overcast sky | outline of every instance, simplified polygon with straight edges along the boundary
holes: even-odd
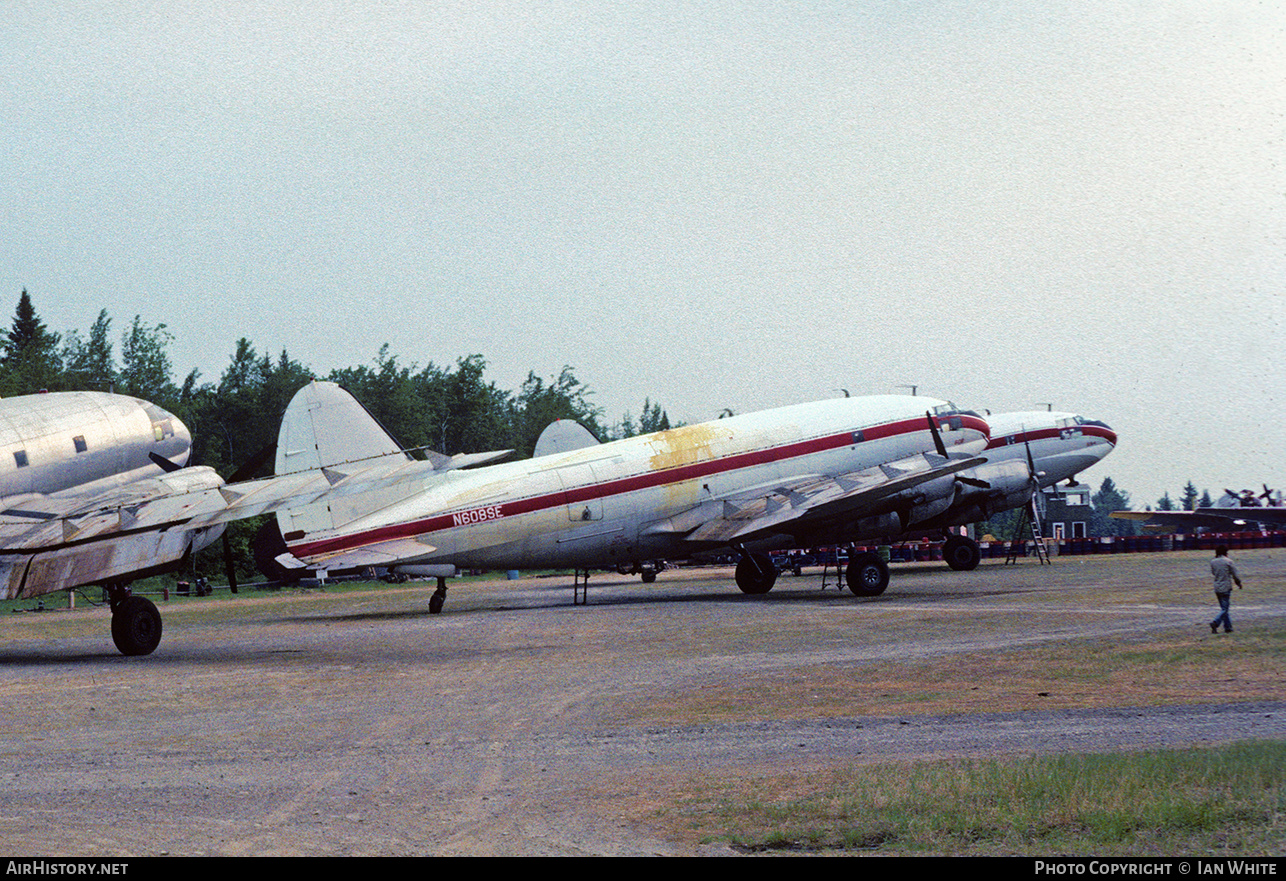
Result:
[[[498,386],[516,390],[531,369],[548,379],[570,364],[611,423],[650,397],[685,422],[841,394],[921,393],[996,411],[1052,406],[1109,422],[1121,446],[1084,479],[1114,478],[1141,506],[1193,480],[1200,489],[1286,484],[1286,8],[1279,2],[1056,0],[1049,2],[606,2],[32,2],[0,0],[0,308],[11,311],[24,287],[51,331],[86,330],[104,307],[117,340],[135,316],[170,329],[176,382],[194,368],[217,382],[241,336],[274,357],[283,350],[318,373],[372,362],[385,342],[404,364],[444,364],[480,352]]]

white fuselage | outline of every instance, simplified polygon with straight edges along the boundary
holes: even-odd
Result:
[[[209,468],[188,468],[168,474],[150,455],[154,453],[177,467],[187,463],[192,438],[181,421],[166,411],[141,399],[99,392],[58,392],[0,400],[0,527],[4,532],[0,554],[0,598],[29,597],[88,584],[126,581],[140,573],[160,570],[218,538],[222,527],[194,531],[120,528],[108,536],[81,532],[82,515],[98,503],[117,505],[165,492],[183,492],[220,485],[223,481]]]
[[[987,422],[974,414],[960,414],[945,402],[922,397],[889,396],[830,400],[743,415],[528,460],[433,476],[422,488],[400,487],[395,497],[379,492],[351,497],[343,504],[279,512],[279,522],[290,553],[311,567],[335,569],[369,565],[440,564],[462,568],[515,568],[606,565],[698,551],[686,536],[713,510],[721,510],[728,499],[772,493],[774,485],[803,476],[834,476],[872,468],[936,449],[925,411],[952,412],[954,418],[938,420],[948,453],[975,454],[987,445]],[[914,496],[921,501],[929,490],[920,486]],[[839,520],[826,527],[842,531],[846,524]]]
[[[131,397],[99,392],[62,392],[24,396],[0,400],[0,497],[5,503],[34,494],[51,496],[63,493],[91,494],[163,472],[148,456],[154,452],[179,466],[186,464],[191,448],[191,435],[180,420],[155,405]]]
[[[990,462],[1017,460],[1026,463],[1028,448],[1035,464],[1040,485],[1044,487],[1071,478],[1098,462],[1115,448],[1117,437],[1115,432],[1103,422],[1088,420],[1076,414],[1063,412],[1025,411],[989,415],[987,419],[992,431],[986,454]]]

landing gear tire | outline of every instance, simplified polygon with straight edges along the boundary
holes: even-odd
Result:
[[[948,538],[944,543],[942,551],[944,559],[952,570],[959,571],[971,571],[978,566],[981,558],[981,553],[977,542],[965,537],[955,536]]]
[[[846,570],[846,580],[852,593],[858,596],[878,596],[884,592],[889,582],[889,566],[875,553],[867,552],[856,556],[850,561]]]
[[[752,595],[761,595],[771,590],[777,577],[777,569],[766,554],[758,553],[747,553],[742,556],[735,569],[735,579],[738,587],[744,593]]]
[[[162,621],[158,610],[152,602],[142,597],[130,596],[118,603],[113,610],[111,628],[113,640],[119,651],[126,656],[140,656],[152,653],[160,643],[162,632]]]

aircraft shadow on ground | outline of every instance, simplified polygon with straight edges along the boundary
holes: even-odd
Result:
[[[247,627],[263,623],[298,626],[385,622],[390,623],[456,619],[498,613],[574,608],[591,615],[594,610],[635,606],[716,604],[726,607],[748,604],[791,605],[879,604],[900,600],[954,600],[1040,591],[1021,587],[982,587],[972,580],[967,584],[937,585],[910,593],[898,591],[898,575],[968,577],[969,573],[952,572],[935,562],[898,565],[887,593],[872,597],[856,596],[830,574],[823,588],[820,576],[811,572],[801,576],[783,574],[769,594],[749,595],[740,592],[731,578],[722,586],[687,587],[692,582],[676,581],[666,583],[664,575],[652,585],[606,573],[598,584],[591,575],[587,602],[574,603],[572,583],[552,578],[538,585],[525,584],[520,602],[500,597],[495,602],[477,601],[467,583],[451,588],[446,607],[439,616],[429,613],[427,595],[422,604],[403,609],[362,612],[312,613],[246,621]],[[306,652],[310,649],[266,649],[222,651],[218,645],[208,644],[196,652],[163,647],[145,659],[120,656],[107,636],[95,650],[60,650],[57,644],[32,645],[29,649],[0,649],[0,664],[12,668],[53,665],[71,667],[89,664],[189,664],[194,661],[228,663],[267,655]]]

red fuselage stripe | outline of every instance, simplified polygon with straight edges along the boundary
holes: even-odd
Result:
[[[647,472],[606,482],[593,483],[559,492],[510,501],[487,507],[495,509],[494,515],[471,520],[476,522],[520,515],[547,509],[568,506],[665,485],[678,483],[744,468],[764,465],[859,444],[853,430],[837,434],[744,453]],[[358,533],[298,544],[288,544],[292,553],[302,557],[336,553],[376,543],[410,538],[466,524],[458,518],[474,510],[467,508],[422,519],[387,525]],[[925,430],[927,426],[924,419],[917,418],[860,429],[862,443]],[[962,420],[964,428],[986,433],[986,422],[966,415]]]
[[[1101,438],[1115,445],[1117,438],[1116,434],[1109,429],[1096,426],[1085,425],[1074,429],[1062,429],[1054,428],[1023,432],[1017,434],[992,438],[986,449],[995,449],[1018,443],[1061,437],[1061,432],[1069,430],[1079,430],[1082,436]]]

